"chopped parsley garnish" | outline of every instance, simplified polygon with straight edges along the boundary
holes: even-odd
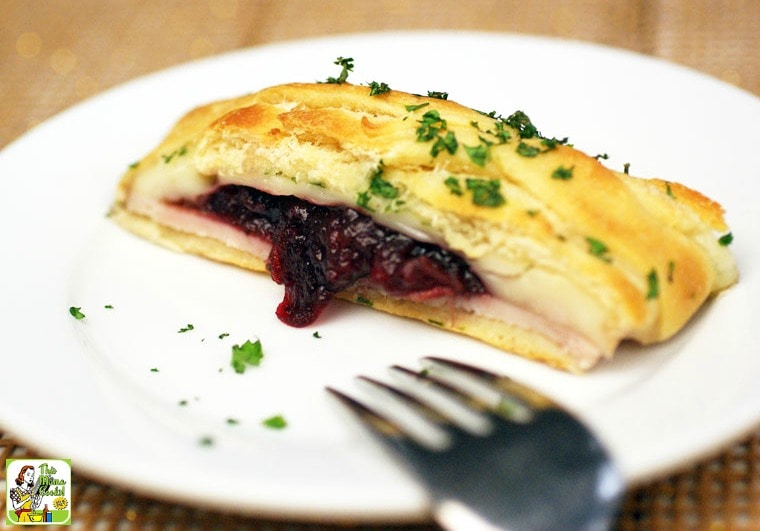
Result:
[[[218,339],[223,339],[229,336],[230,334],[226,332],[222,332],[224,333],[219,334]]]
[[[731,232],[730,232],[718,238],[718,243],[722,246],[726,246],[730,245],[733,241],[733,236]]]
[[[417,142],[429,142],[435,140],[429,154],[436,158],[441,151],[447,151],[453,155],[457,150],[459,144],[453,132],[449,131],[444,135],[442,131],[446,131],[447,124],[438,111],[432,109],[422,115],[422,119],[417,121],[420,125],[417,129]]]
[[[114,309],[114,306],[110,304],[106,304],[105,306],[104,304],[104,309]]]
[[[338,77],[328,77],[325,83],[332,84],[341,84],[347,80],[349,73],[353,70],[354,66],[353,62],[354,62],[353,58],[348,58],[338,57],[333,64],[340,66],[342,69]]]
[[[366,297],[362,295],[357,295],[356,299],[356,302],[363,304],[367,306],[371,307],[373,306],[373,302],[369,299]]]
[[[162,158],[165,164],[170,163],[175,157],[179,157],[184,155],[187,153],[187,149],[186,145],[184,145],[167,155],[161,155]]]
[[[573,176],[573,172],[574,166],[567,168],[563,166],[559,166],[559,167],[555,169],[551,176],[553,179],[564,180],[570,180]]]
[[[318,331],[315,331],[312,335],[314,338],[321,339],[322,337]]]
[[[447,100],[449,95],[447,92],[435,91],[428,91],[427,94],[428,97],[437,99],[446,100]]]
[[[81,307],[73,307],[73,306],[69,308],[69,312],[75,319],[80,320],[84,319],[85,318],[85,314],[81,312]]]
[[[676,199],[676,197],[672,189],[671,183],[667,182],[665,183],[666,187],[666,194],[673,199]]]
[[[449,189],[452,194],[459,196],[463,195],[463,191],[460,182],[455,176],[451,176],[444,180],[445,186]]]
[[[232,350],[231,365],[237,374],[241,374],[245,372],[247,365],[258,366],[263,358],[263,351],[260,339],[253,342],[248,340],[242,345],[233,345]]]
[[[447,123],[445,119],[441,118],[438,110],[428,110],[418,122],[420,125],[416,131],[418,142],[426,142],[435,140],[431,150],[431,154],[434,158],[441,152],[445,150],[451,154],[455,153],[458,147],[458,143],[453,132],[449,131],[444,135],[441,133],[447,129]]]
[[[484,168],[490,157],[490,150],[492,143],[480,137],[481,143],[476,146],[464,146],[465,151],[473,163]]]
[[[505,122],[501,121],[495,123],[496,130],[495,132],[489,132],[496,137],[501,144],[506,143],[511,139],[511,132],[505,128]]]
[[[282,429],[287,427],[287,422],[282,415],[275,415],[262,421],[262,424],[266,427],[274,429]]]
[[[526,143],[521,141],[518,145],[516,150],[519,155],[531,158],[538,156],[538,155],[555,149],[559,145],[563,145],[567,143],[567,138],[559,140],[555,138],[547,139],[545,138],[541,140],[541,145],[543,148]]]
[[[368,210],[373,211],[369,204],[372,196],[374,196],[390,200],[397,199],[400,194],[399,190],[388,181],[383,178],[384,170],[384,165],[381,160],[380,163],[370,176],[370,183],[368,189],[362,192],[357,195],[357,204],[362,207]]]
[[[377,169],[371,175],[369,191],[375,195],[388,199],[393,199],[399,196],[399,190],[396,188],[389,182],[383,178],[384,168],[382,161],[381,161]]]
[[[358,193],[357,198],[357,205],[368,210],[373,211],[369,204],[371,197],[368,191]]]
[[[630,165],[632,164],[628,163],[624,163],[623,168],[623,170],[624,174],[628,175],[629,173]]]
[[[188,403],[189,402],[185,399],[183,399],[178,402],[179,407],[180,406],[186,406]]]
[[[609,159],[609,155],[606,153],[602,154],[598,154],[593,157],[597,160],[604,159],[602,160],[607,160]]]
[[[496,179],[490,180],[468,178],[466,181],[466,188],[473,193],[473,203],[479,206],[496,207],[503,205],[506,201],[500,191],[500,181]]]
[[[562,139],[552,138],[545,138],[540,142],[546,148],[545,151],[550,151],[556,149],[560,145],[565,145],[568,141],[568,137]]]
[[[431,149],[431,154],[434,158],[442,151],[448,151],[451,155],[455,153],[458,147],[458,143],[453,132],[448,131],[445,136],[438,136]]]
[[[154,367],[150,369],[150,372],[154,372],[155,373],[159,372],[159,369]]]
[[[405,106],[405,110],[409,112],[413,112],[429,105],[431,104],[428,102],[424,102],[426,103],[407,105]]]
[[[240,421],[234,418],[228,418],[227,417],[226,422],[228,425],[238,425]]]
[[[652,269],[647,276],[648,289],[646,297],[647,300],[656,299],[659,295],[659,282],[657,273],[655,269]]]
[[[533,146],[521,141],[518,145],[516,150],[519,155],[530,158],[536,157],[541,151],[539,147]]]
[[[369,84],[370,88],[370,96],[380,95],[391,91],[390,87],[384,82],[379,83],[375,81],[373,81]]]
[[[669,283],[672,283],[674,278],[675,264],[676,263],[672,260],[668,262],[668,272],[667,279]]]
[[[204,436],[199,439],[199,445],[204,447],[208,447],[213,446],[214,442],[214,439],[210,436]]]
[[[605,244],[599,240],[591,237],[586,237],[586,240],[589,245],[589,252],[594,256],[606,262],[612,262],[611,258],[608,254],[609,250]]]
[[[552,138],[548,138],[542,135],[530,119],[527,114],[522,111],[518,110],[506,118],[499,115],[494,111],[487,113],[476,111],[486,116],[495,120],[494,126],[495,130],[484,131],[497,139],[499,144],[508,143],[511,139],[512,135],[511,128],[517,131],[520,139],[541,139],[541,147],[533,146],[524,142],[520,142],[517,147],[517,151],[521,156],[530,157],[534,157],[541,153],[555,149],[560,145],[567,145],[569,140],[567,137],[562,139]],[[481,130],[476,121],[470,124]]]
[[[188,323],[185,327],[179,329],[178,332],[179,333],[183,333],[194,330],[194,325]]]
[[[428,319],[428,322],[431,324],[442,327],[444,326],[444,323],[441,321],[436,320],[432,319]]]
[[[447,126],[446,120],[442,119],[438,111],[436,110],[429,110],[423,115],[421,120],[417,121],[421,124],[416,131],[417,135],[417,142],[423,142],[430,141],[436,138],[439,134],[441,130],[445,130]]]
[[[134,161],[136,162],[133,162],[128,165],[128,169],[133,170],[131,169],[136,169],[139,165],[140,162],[138,161]]]
[[[541,136],[537,129],[533,124],[528,116],[522,111],[518,110],[507,118],[503,120],[506,124],[515,129],[519,132],[520,138],[527,139]]]

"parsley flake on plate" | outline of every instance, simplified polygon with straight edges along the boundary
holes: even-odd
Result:
[[[69,312],[75,319],[80,320],[85,318],[85,314],[81,312],[81,307],[75,307],[73,306],[69,308]]]
[[[255,366],[259,365],[264,355],[260,339],[253,342],[248,340],[242,345],[233,345],[232,350],[231,365],[236,373],[240,374],[244,373],[248,365]]]
[[[282,429],[287,426],[287,422],[282,415],[275,415],[262,421],[263,425],[269,428],[276,429]]]

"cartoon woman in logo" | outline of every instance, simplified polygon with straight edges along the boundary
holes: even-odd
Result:
[[[35,483],[35,471],[34,466],[28,465],[24,465],[15,480],[17,487],[10,490],[10,497],[19,522],[34,522],[37,515],[32,515],[31,512],[39,507],[42,498],[37,492],[39,488],[39,480]]]

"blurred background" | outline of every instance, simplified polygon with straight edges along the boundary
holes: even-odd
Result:
[[[0,148],[36,124],[76,102],[132,78],[187,61],[260,44],[334,34],[401,29],[449,29],[520,33],[582,40],[656,56],[706,73],[760,96],[760,2],[753,0],[542,0],[525,1],[497,0],[376,0],[372,1],[326,0],[106,0],[49,1],[3,0],[0,15]]]

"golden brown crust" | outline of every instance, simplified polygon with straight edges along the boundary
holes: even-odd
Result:
[[[564,327],[578,330],[609,355],[624,337],[647,343],[664,340],[678,332],[710,295],[735,283],[737,276],[732,257],[716,238],[727,230],[720,205],[683,185],[656,179],[641,179],[611,170],[576,149],[541,137],[525,138],[505,122],[451,102],[394,91],[371,97],[368,88],[346,84],[288,84],[198,108],[184,117],[166,139],[122,180],[116,205],[128,212],[131,196],[162,201],[169,193],[162,180],[193,182],[188,191],[223,183],[243,184],[277,194],[294,194],[316,202],[357,207],[357,198],[368,191],[371,175],[382,168],[382,177],[399,192],[394,200],[365,194],[364,210],[381,223],[424,236],[466,257],[497,293],[533,313],[542,314]],[[547,346],[539,334],[511,329],[494,332],[494,319],[462,314],[457,321],[467,323],[472,335],[495,345],[570,368],[561,345]],[[423,320],[431,320],[429,308],[375,294],[378,308]],[[485,206],[476,202],[468,184],[497,182],[504,204]],[[451,134],[458,144],[452,154],[443,145],[437,154],[431,151],[436,141]],[[215,253],[187,241],[177,246],[218,259]],[[166,160],[167,156],[181,151],[186,158],[172,170]],[[246,267],[244,253],[223,260]],[[436,128],[428,141],[422,138],[426,122]],[[177,184],[170,194],[183,194]],[[511,136],[504,143],[504,130]]]

